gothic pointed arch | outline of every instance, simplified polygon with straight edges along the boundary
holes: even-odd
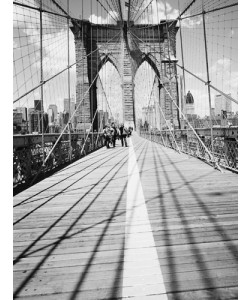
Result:
[[[97,72],[99,72],[104,65],[108,62],[109,62],[114,66],[118,73],[121,78],[121,74],[118,66],[117,63],[116,59],[111,55],[109,54],[105,55],[102,55],[99,63]]]
[[[159,69],[158,69],[157,65],[157,61],[155,57],[151,54],[150,53],[148,54],[144,54],[141,58],[141,59],[137,65],[137,70],[136,68],[135,74],[136,76],[136,73],[140,67],[145,61],[151,66],[155,73],[158,77],[159,78],[161,78]],[[159,63],[158,64],[159,66]]]

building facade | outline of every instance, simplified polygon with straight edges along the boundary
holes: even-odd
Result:
[[[69,113],[69,111],[71,116],[72,114],[75,110],[75,103],[74,98],[70,98],[70,106],[69,105],[69,99],[64,98],[64,112]],[[70,109],[68,108],[70,107]]]
[[[38,133],[38,134],[42,133],[42,113],[39,111],[33,111],[29,116],[29,132],[32,133]],[[48,114],[45,113],[43,116],[44,124],[43,123],[44,129],[44,133],[48,133],[49,132],[48,119]]]
[[[27,121],[28,120],[27,115],[27,108],[25,107],[17,107],[16,109],[17,113],[22,113],[22,120]]]
[[[48,109],[52,109],[53,111],[54,117],[54,121],[57,122],[58,120],[57,121],[58,117],[58,110],[57,105],[53,104],[50,104],[48,108]]]
[[[224,110],[227,113],[231,113],[232,111],[232,103],[229,99],[222,95],[216,95],[214,100],[215,106],[215,116],[221,116]],[[228,95],[231,96],[231,94]]]
[[[34,109],[37,111],[42,111],[42,101],[40,100],[34,100]]]

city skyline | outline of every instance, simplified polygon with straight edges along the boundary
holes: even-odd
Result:
[[[209,62],[213,83],[227,94],[231,94],[236,100],[238,95],[237,72],[237,37],[238,35],[237,30],[230,28],[225,28],[219,30],[211,44],[209,51]],[[46,80],[50,74],[54,74],[67,66],[67,37],[66,39],[67,25],[65,21],[60,32],[54,29],[50,32],[45,32],[44,41],[44,50],[47,54],[44,63],[44,74]],[[100,71],[100,77],[102,81],[102,85],[98,81],[97,88],[98,106],[109,105],[115,114],[123,115],[123,111],[121,83],[121,79],[112,64],[106,63]],[[137,118],[140,117],[139,113],[140,107],[148,103],[148,101],[155,74],[151,67],[145,63],[141,65],[135,76],[135,109],[137,113]],[[67,98],[68,91],[67,84],[67,72],[64,72],[52,81],[44,84],[44,110],[47,110],[50,104],[55,103],[60,111],[63,111],[64,104],[62,99]],[[186,89],[191,91],[195,99],[195,112],[202,117],[209,114],[209,103],[207,95],[207,87],[188,74],[186,74]],[[191,62],[198,48],[203,54],[204,46],[202,39],[196,45],[197,49],[193,48],[195,44],[189,34],[190,29],[195,29],[199,33],[197,37],[202,37],[202,28],[201,19],[197,17],[193,19],[187,19],[182,22],[183,31],[187,32],[184,42],[186,49],[189,49],[186,55]],[[22,63],[18,60],[20,48],[20,44],[32,42],[39,46],[38,15],[30,13],[34,20],[35,31],[31,36],[31,28],[28,22],[27,27],[29,28],[23,29],[24,35],[18,39],[14,39],[14,53],[17,59],[15,65],[16,73],[20,72],[21,68],[26,69],[24,60]],[[155,23],[162,19],[172,19],[177,17],[179,13],[177,1],[159,1],[158,8],[153,4],[152,14],[148,16],[148,21]],[[111,22],[111,17],[107,17],[103,10],[98,9],[95,5],[91,5],[90,0],[84,3],[84,13],[83,18],[98,24],[103,24]],[[35,91],[14,104],[14,107],[21,106],[31,108],[33,100],[40,97],[40,89],[36,89]],[[200,55],[197,55],[196,63],[191,71],[206,80],[205,67]],[[34,77],[32,80],[39,82],[39,65],[38,60],[31,68],[25,71],[23,78],[29,78],[28,70]],[[82,0],[70,2],[70,10],[73,16],[77,18],[82,18],[79,13],[81,11]],[[70,69],[70,79],[71,85],[70,90],[73,97],[76,98],[76,93],[75,88],[76,82],[75,65]],[[149,89],[145,90],[140,85],[140,83],[136,85],[136,79],[139,74],[147,74]],[[69,39],[70,55],[70,63],[75,63],[75,51],[74,40],[72,32],[70,31]],[[17,11],[14,18],[14,38],[16,33],[15,28],[22,30],[22,20],[17,7]],[[14,98],[21,94],[27,89],[32,88],[31,80],[17,88]],[[220,35],[224,36],[225,45],[221,48],[219,40]],[[211,97],[212,105],[214,105],[214,98],[217,92],[211,89]],[[52,20],[45,15],[45,22],[49,25],[53,25]],[[209,25],[216,21],[216,17],[210,20],[208,16],[206,20]],[[181,65],[181,54],[177,46],[177,57]],[[103,88],[110,104],[105,104]],[[236,112],[238,109],[237,105],[233,103],[232,110]],[[55,47],[56,41],[61,44],[60,50]],[[213,25],[207,27],[208,32],[213,30]],[[13,86],[18,85],[18,75]],[[55,42],[51,45],[47,42],[52,39]],[[63,0],[62,2],[65,9],[67,1]],[[157,92],[155,89],[153,97],[157,97]],[[232,19],[235,17],[233,12],[231,15]],[[146,22],[144,17],[140,22]],[[176,43],[180,44],[179,37]],[[31,60],[37,59],[34,55]],[[156,9],[158,14],[156,20]],[[222,89],[226,86],[226,90]]]

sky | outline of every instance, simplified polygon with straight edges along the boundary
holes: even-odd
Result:
[[[236,99],[238,98],[238,52],[237,45],[238,39],[237,8],[220,12],[206,16],[209,67],[210,73],[210,79],[215,86]],[[13,67],[14,71],[14,99],[40,83],[39,13],[14,6],[14,13],[13,17],[14,25],[13,33],[14,61]],[[49,78],[67,66],[67,25],[65,19],[50,17],[44,13],[44,30],[43,53],[44,57],[43,68],[45,80]],[[192,72],[206,81],[206,70],[202,21],[201,16],[183,20],[182,25],[185,67]],[[63,73],[44,85],[44,105],[46,110],[51,103],[56,104],[61,112],[63,109],[63,99],[68,97],[69,93],[71,97],[75,98],[75,86],[76,82],[75,67],[70,70],[71,87],[69,92],[67,86],[67,72]],[[108,97],[114,114],[122,115],[122,101],[121,80],[112,64],[106,64],[102,69],[100,74],[105,92]],[[84,0],[69,1],[70,14],[76,18],[83,18],[99,24],[112,23],[113,20],[96,1]],[[136,79],[135,101],[138,112],[142,106],[147,106],[154,77],[154,71],[144,63],[139,70]],[[178,1],[168,1],[154,0],[148,14],[142,14],[137,22],[144,23],[149,20],[153,23],[166,18],[171,19],[178,17]],[[194,96],[196,113],[202,116],[209,114],[207,86],[191,76],[186,74],[186,91],[190,90]],[[13,105],[20,106],[33,107],[33,99],[40,99],[40,88],[36,90]],[[75,63],[74,37],[70,31],[70,64]],[[144,88],[137,79],[139,74],[147,74],[149,88]],[[180,36],[178,32],[177,39],[177,58],[182,65],[180,47]],[[192,14],[199,10],[201,1],[197,0],[197,5],[192,6],[188,13]],[[103,105],[102,87],[99,83],[98,88],[99,105]],[[67,11],[67,0],[60,0],[59,2]],[[113,17],[118,16],[111,6],[108,9]],[[217,92],[211,90],[212,105],[214,105],[214,98]],[[25,0],[31,5],[36,5],[37,0]],[[188,1],[181,1],[181,11]],[[146,6],[149,0],[145,0],[142,5]],[[233,110],[237,111],[237,105],[233,105]],[[45,5],[51,1],[44,0]],[[179,68],[179,75],[183,74]]]
[[[248,192],[246,188],[248,186],[249,154],[248,139],[246,137],[248,133],[248,113],[250,109],[248,100],[249,90],[248,74],[249,66],[248,55],[249,57],[249,46],[247,42],[249,23],[249,13],[250,5],[249,1],[241,1],[239,22],[241,28],[239,34],[240,39],[239,54],[239,61],[240,65],[239,74],[239,98],[241,98],[240,113],[240,123],[241,128],[239,131],[240,135],[239,160],[240,167],[239,180],[239,196],[241,203],[239,207],[239,217],[241,221],[241,235],[245,236],[248,232],[242,228],[249,228],[249,201],[246,201]],[[12,92],[13,88],[12,83],[14,81],[12,69],[12,43],[14,47],[14,42],[11,34],[12,20],[12,1],[3,1],[1,8],[4,12],[1,18],[2,23],[1,30],[2,28],[1,36],[5,46],[1,47],[2,67],[1,77],[4,108],[7,112],[2,114],[2,124],[7,126],[6,130],[3,130],[3,135],[6,146],[1,148],[2,167],[6,171],[2,173],[2,182],[4,182],[4,187],[2,191],[3,199],[11,199],[12,195],[12,170],[10,167],[13,157],[12,150],[12,128],[11,124],[12,116],[12,106],[10,103],[13,98]],[[4,276],[6,283],[2,292],[6,299],[11,298],[12,286],[12,273],[9,263],[12,259],[11,255],[12,235],[12,226],[11,222],[12,218],[12,212],[11,201],[3,201],[3,205],[2,210],[5,215],[1,218],[2,224],[5,229],[3,235],[5,242],[9,247],[2,247],[1,253],[4,258],[2,269],[5,270]],[[241,267],[239,277],[241,283],[239,293],[242,297],[249,294],[248,287],[248,276],[244,272],[245,268]],[[247,245],[241,244],[240,250],[241,254],[241,260],[244,261],[244,266],[250,265],[248,249]],[[87,19],[89,8],[89,1],[84,1],[85,14]],[[176,1],[168,1],[173,8],[176,8]],[[77,0],[70,1],[71,6],[76,6]],[[58,84],[58,87],[62,88],[62,86]],[[8,184],[7,178],[10,179]]]

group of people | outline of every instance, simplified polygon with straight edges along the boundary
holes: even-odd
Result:
[[[105,145],[108,149],[111,146],[115,147],[116,145],[116,140],[119,139],[121,140],[122,148],[123,146],[127,147],[127,137],[130,137],[132,133],[133,129],[132,127],[126,128],[123,123],[119,126],[116,126],[114,122],[110,125],[108,124],[104,127],[103,132],[105,140]]]

